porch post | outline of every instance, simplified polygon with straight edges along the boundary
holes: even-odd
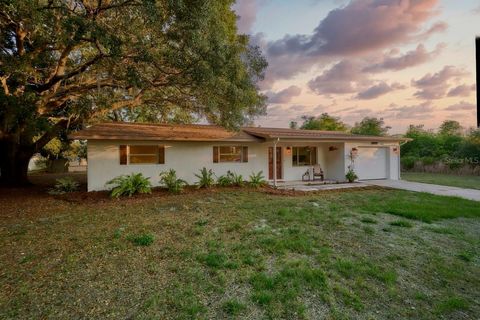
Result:
[[[280,139],[278,138],[274,141],[273,148],[273,175],[274,187],[277,187],[277,156],[276,152],[277,144],[278,143]]]

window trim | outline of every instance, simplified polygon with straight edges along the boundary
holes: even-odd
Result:
[[[317,164],[318,164],[317,154],[318,150],[317,147],[313,146],[292,146],[292,167],[304,167],[313,166]],[[310,148],[311,150],[310,155],[310,159],[309,164],[298,164],[298,152],[299,148]],[[297,151],[297,161],[295,164],[295,151]]]

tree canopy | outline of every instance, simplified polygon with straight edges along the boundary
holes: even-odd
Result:
[[[348,131],[348,126],[337,117],[332,116],[327,113],[324,113],[317,117],[311,116],[302,116],[303,123],[300,128],[306,130],[314,130],[337,131]]]
[[[353,134],[364,135],[383,136],[387,134],[391,127],[385,125],[383,118],[366,117],[358,123],[357,121],[353,127],[352,126],[351,133]]]
[[[109,118],[116,120],[167,121],[185,122],[202,119],[231,128],[247,123],[255,116],[265,112],[265,97],[258,92],[257,83],[262,78],[266,63],[258,48],[250,46],[248,36],[237,34],[236,17],[231,8],[234,0],[201,1],[197,0],[0,0],[0,167],[2,180],[20,181],[26,179],[26,165],[32,154],[39,151],[54,137],[64,138],[68,130],[75,130],[87,121]]]

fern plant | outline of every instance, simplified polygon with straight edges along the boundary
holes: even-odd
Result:
[[[178,178],[174,169],[170,169],[170,170],[160,173],[160,180],[161,184],[167,188],[169,192],[174,193],[180,193],[187,184],[188,183],[184,180]]]
[[[198,188],[209,188],[213,186],[215,182],[214,175],[212,169],[207,170],[204,166],[200,171],[200,174],[195,174],[195,175],[199,180],[197,183]]]
[[[251,172],[253,173],[249,176],[249,185],[254,188],[258,188],[265,185],[267,183],[264,176],[263,175],[263,171],[259,171],[259,172],[255,174],[255,173]]]
[[[137,193],[151,193],[151,184],[148,178],[143,176],[142,173],[133,173],[129,175],[122,175],[115,178],[106,183],[107,186],[112,185],[113,187],[111,190],[110,196],[116,198],[123,196],[131,196]]]
[[[49,194],[56,195],[77,191],[80,185],[81,184],[73,179],[74,178],[68,177],[64,177],[66,178],[62,178],[56,179],[56,183],[53,188],[49,190]]]

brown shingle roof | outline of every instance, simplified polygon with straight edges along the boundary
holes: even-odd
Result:
[[[244,128],[237,132],[227,130],[222,127],[211,125],[188,125],[166,124],[150,124],[128,123],[114,122],[116,123],[100,123],[70,135],[69,139],[90,140],[158,140],[181,141],[225,141],[256,142],[268,139],[311,140],[348,141],[407,141],[410,139],[395,137],[381,137],[354,135],[343,132],[311,130],[304,130],[280,128],[248,127]]]
[[[218,126],[208,125],[182,125],[160,124],[119,123],[107,123],[95,124],[88,128],[72,134],[68,137],[71,139],[88,140],[147,140],[192,141],[257,141],[262,140],[242,131],[234,132]]]

